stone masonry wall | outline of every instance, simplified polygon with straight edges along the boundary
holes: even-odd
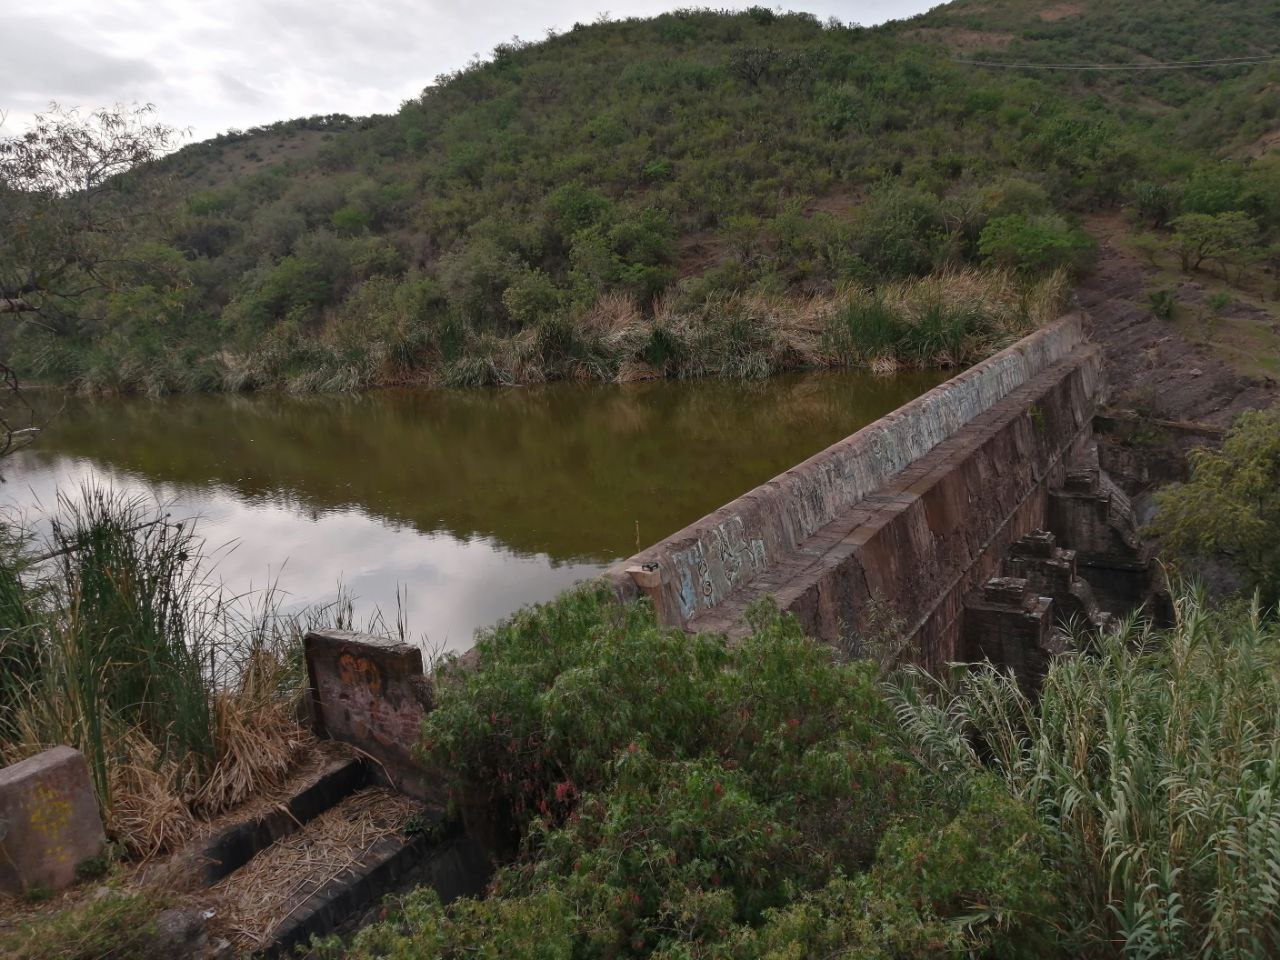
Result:
[[[1049,489],[1063,481],[1067,466],[1088,445],[1099,374],[1098,351],[1084,347],[1074,361],[1065,361],[1017,391],[887,484],[831,530],[830,538],[841,538],[819,561],[776,591],[779,606],[796,614],[811,635],[832,641],[871,629],[865,618],[871,597],[881,598],[903,621],[909,657],[932,671],[963,657],[960,640],[965,594],[1001,574],[1004,557],[1015,540],[1044,525]]]
[[[606,572],[621,598],[637,597],[639,590],[627,569],[655,563],[661,575],[657,586],[649,589],[663,623],[688,627],[773,568],[790,560],[801,546],[854,509],[872,503],[896,479],[979,416],[1054,365],[1071,356],[1084,342],[1080,318],[1072,315],[1028,337],[748,493],[665,540]],[[968,508],[942,491],[932,497],[930,509],[935,516]],[[875,548],[887,565],[903,562],[892,549]],[[953,615],[959,617],[961,602],[956,596]]]

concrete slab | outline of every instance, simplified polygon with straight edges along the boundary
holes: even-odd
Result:
[[[418,799],[433,802],[440,799],[441,785],[417,761],[412,750],[419,740],[423,718],[432,706],[430,683],[424,675],[421,650],[415,646],[363,634],[333,631],[308,633],[304,639],[304,650],[311,688],[313,718],[317,734],[350,743],[378,762],[379,768],[395,788]]]

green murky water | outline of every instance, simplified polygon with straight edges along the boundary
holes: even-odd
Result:
[[[678,529],[939,383],[943,375],[932,371],[887,378],[847,372],[775,378],[764,382],[655,383],[618,386],[565,384],[501,391],[385,391],[358,397],[297,398],[269,396],[70,402],[35,446],[8,463],[0,498],[33,516],[54,503],[56,492],[94,481],[159,500],[176,517],[198,516],[227,586],[238,593],[277,583],[296,606],[331,600],[341,585],[357,599],[357,614],[396,610],[397,589],[406,597],[409,627],[432,647],[467,648],[475,631],[529,602],[541,600]]]

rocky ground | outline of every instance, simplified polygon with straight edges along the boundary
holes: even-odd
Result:
[[[1175,287],[1163,282],[1159,271],[1123,249],[1117,224],[1104,222],[1088,225],[1099,240],[1099,258],[1093,271],[1076,288],[1075,297],[1086,315],[1090,336],[1103,346],[1112,407],[1159,419],[1226,428],[1244,411],[1271,406],[1280,396],[1273,378],[1233,359],[1232,335],[1254,334],[1274,336],[1280,344],[1280,323],[1273,313],[1237,299],[1221,311],[1219,335],[1189,336],[1185,326],[1155,316],[1148,295],[1157,286],[1174,290],[1182,316],[1198,317],[1207,313],[1205,285],[1195,279],[1179,278]],[[1260,349],[1268,349],[1264,338]]]

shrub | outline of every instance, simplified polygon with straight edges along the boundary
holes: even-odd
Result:
[[[1153,315],[1166,322],[1172,321],[1175,315],[1177,304],[1176,290],[1166,289],[1159,289],[1148,292],[1148,302]]]
[[[1219,450],[1201,448],[1191,453],[1191,477],[1186,483],[1173,485],[1157,493],[1158,512],[1152,530],[1160,537],[1163,550],[1190,571],[1197,560],[1213,558],[1231,567],[1245,591],[1259,591],[1265,604],[1280,602],[1280,411],[1247,412],[1238,419]]]
[[[440,282],[448,294],[450,306],[474,323],[500,323],[506,320],[505,309],[502,304],[501,296],[520,273],[524,265],[515,254],[506,251],[492,240],[478,239],[446,256],[440,264]]]
[[[1070,227],[1059,217],[1050,215],[1030,216],[1013,214],[991,220],[980,234],[978,248],[983,257],[998,266],[1025,274],[1039,274],[1062,268],[1072,269],[1079,266],[1083,258],[1092,248],[1092,241],[1080,231]]]
[[[1180,197],[1176,190],[1167,184],[1145,181],[1134,183],[1131,189],[1131,201],[1136,212],[1141,219],[1153,228],[1163,228],[1177,212],[1180,202]]]
[[[431,892],[414,893],[389,920],[359,933],[350,956],[742,957],[830,955],[890,956],[907,944],[922,956],[947,956],[957,949],[1041,942],[1048,880],[1041,870],[1042,840],[1030,812],[990,783],[944,795],[934,793],[886,748],[892,723],[876,685],[874,664],[836,662],[831,651],[804,638],[793,619],[762,606],[752,613],[753,632],[739,644],[657,627],[648,605],[618,605],[604,587],[587,587],[517,615],[479,639],[477,668],[444,672],[437,708],[424,722],[424,751],[448,777],[454,796],[474,817],[497,808],[513,835],[526,832],[521,856],[498,873],[484,902],[460,901],[445,909]]]
[[[921,190],[894,186],[878,189],[860,209],[855,224],[859,255],[884,277],[899,277],[925,274],[939,265],[943,239],[941,205],[937,198]]]
[[[352,204],[347,204],[334,212],[330,217],[330,221],[335,230],[342,236],[353,236],[363,233],[369,228],[371,220],[366,211]]]
[[[534,269],[526,269],[516,274],[502,295],[502,303],[512,321],[521,327],[533,326],[541,320],[554,314],[562,308],[564,299],[563,293],[545,272]]]
[[[612,203],[600,193],[576,183],[560,187],[547,197],[546,206],[553,222],[564,237],[568,238],[579,231],[593,225],[607,217],[612,208]]]

